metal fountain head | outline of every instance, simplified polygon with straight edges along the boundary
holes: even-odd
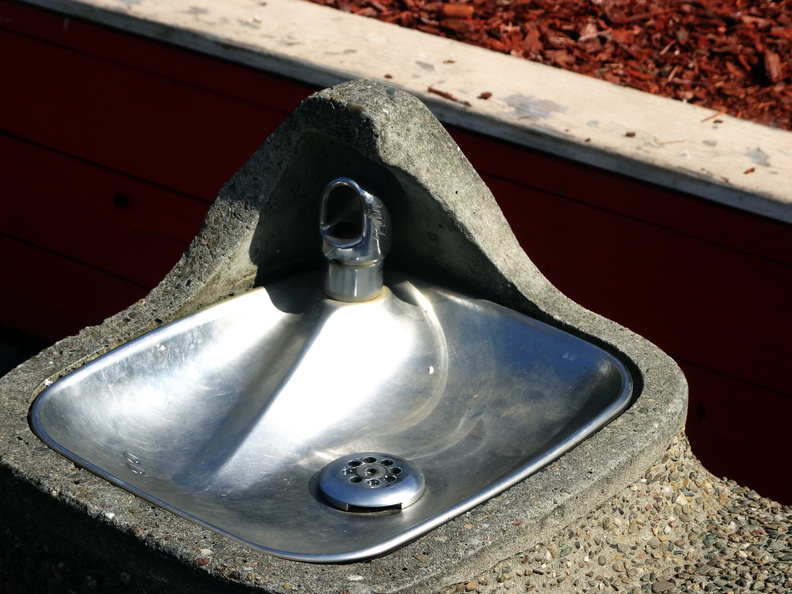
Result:
[[[357,183],[349,178],[339,177],[328,184],[322,193],[320,209],[320,231],[323,242],[323,252],[328,261],[328,268],[324,289],[328,296],[339,301],[352,302],[368,301],[375,298],[381,293],[383,285],[383,264],[391,245],[391,227],[389,213],[381,200],[365,190]]]

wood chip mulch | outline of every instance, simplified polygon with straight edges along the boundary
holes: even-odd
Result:
[[[703,0],[695,3],[672,0],[471,0],[464,3],[433,2],[424,0],[310,0],[317,3],[569,70],[640,90],[697,104],[719,112],[792,131],[792,0]]]

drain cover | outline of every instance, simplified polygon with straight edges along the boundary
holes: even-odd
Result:
[[[418,500],[424,492],[425,482],[423,475],[413,463],[393,455],[377,452],[365,452],[339,458],[325,467],[319,475],[318,487],[323,498],[334,507],[349,511],[371,511],[379,509],[399,509],[409,506]]]

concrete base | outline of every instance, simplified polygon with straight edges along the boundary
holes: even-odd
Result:
[[[81,559],[94,559],[97,565],[127,557],[137,568],[136,583],[169,591],[269,590],[374,592],[425,591],[456,583],[536,544],[581,517],[632,482],[661,455],[684,424],[688,393],[683,375],[671,359],[642,338],[570,301],[547,281],[522,251],[488,189],[432,114],[414,97],[378,83],[359,81],[327,89],[308,98],[223,188],[202,230],[178,265],[147,298],[94,327],[55,345],[0,379],[0,457],[3,505],[0,520],[19,541],[22,526],[31,526],[36,542],[79,547]],[[387,204],[393,218],[394,244],[387,265],[491,300],[579,335],[613,352],[627,364],[636,379],[636,400],[622,416],[548,467],[494,499],[399,550],[373,561],[340,566],[308,565],[269,557],[157,508],[72,465],[40,443],[27,426],[27,407],[44,386],[102,353],[161,324],[279,277],[321,264],[317,226],[318,196],[328,180],[341,174],[366,181]],[[17,545],[7,544],[6,559],[18,558]],[[476,531],[466,528],[475,519]]]

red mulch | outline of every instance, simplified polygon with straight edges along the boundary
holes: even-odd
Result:
[[[704,0],[696,2],[669,0],[471,0],[461,4],[421,0],[310,0],[317,3],[535,61],[649,92],[696,104],[721,112],[783,129],[792,130],[792,0]]]

